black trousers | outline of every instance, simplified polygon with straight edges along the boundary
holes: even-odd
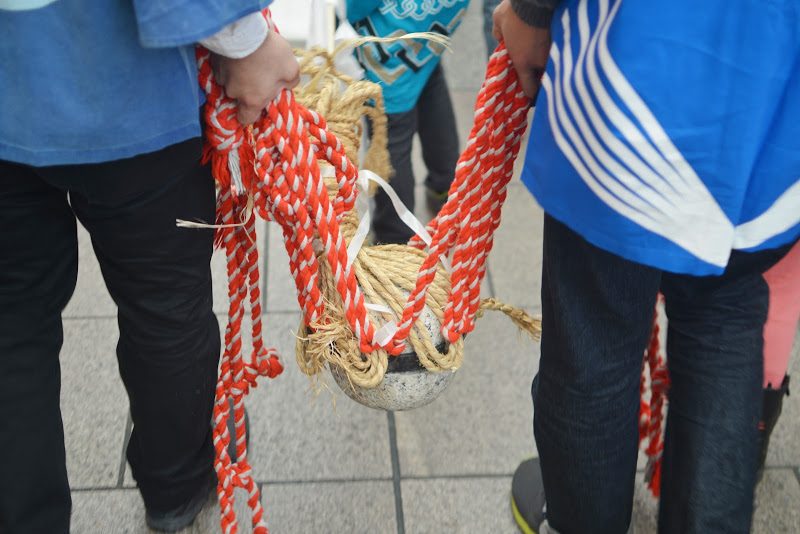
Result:
[[[134,427],[126,454],[148,510],[160,512],[173,510],[190,499],[211,472],[213,455],[210,426],[220,344],[218,325],[213,313],[210,262],[213,245],[213,231],[176,228],[175,219],[214,221],[215,189],[209,168],[199,165],[201,142],[195,138],[154,153],[104,164],[35,168],[0,161],[0,413],[0,532],[47,533],[68,532],[71,502],[65,462],[64,437],[59,403],[60,389],[59,353],[63,337],[61,313],[74,291],[77,273],[76,216],[89,231],[107,288],[118,307],[119,339],[116,349],[120,372],[129,396]]]
[[[440,63],[431,75],[414,108],[407,112],[388,115],[388,147],[391,165],[394,170],[390,183],[407,208],[413,212],[415,208],[415,179],[412,167],[411,153],[415,134],[419,134],[423,159],[428,172],[424,186],[437,193],[447,192],[454,178],[455,169],[459,156],[459,143],[454,113],[443,70]],[[414,234],[397,215],[388,196],[380,189],[375,196],[375,209],[373,225],[376,243],[405,244]]]
[[[658,291],[664,293],[668,320],[667,342],[670,388],[661,484],[659,533],[749,533],[758,456],[757,425],[761,415],[763,363],[763,327],[767,316],[769,292],[762,274],[786,253],[789,247],[751,253],[733,252],[726,270],[721,276],[697,277],[668,273],[627,260],[593,246],[563,224],[547,215],[545,219],[542,288],[543,329],[540,368],[533,384],[534,432],[542,467],[549,525],[562,534],[620,534],[627,531],[631,517],[638,446],[639,385],[643,355],[651,333],[653,311]]]

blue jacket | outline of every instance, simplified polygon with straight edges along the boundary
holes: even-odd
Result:
[[[218,31],[226,25],[269,4],[271,0],[58,0],[42,8],[24,11],[0,11],[0,159],[38,166],[109,161],[157,150],[200,134],[199,109],[203,99],[198,86],[193,43]]]
[[[411,110],[415,105],[431,74],[440,60],[443,47],[432,42],[419,40],[415,41],[399,41],[389,44],[371,44],[360,47],[356,53],[370,80],[380,84],[383,90],[387,113],[399,113]],[[384,37],[413,32],[436,32],[449,36],[456,29],[467,10],[469,0],[347,0],[347,18],[360,34]]]
[[[732,250],[756,251],[790,243],[800,236],[800,25],[800,7],[795,0],[739,0],[733,9],[726,0],[567,0],[555,13],[551,28],[553,44],[536,106],[522,178],[545,210],[593,244],[622,257],[664,270],[695,275],[715,275],[724,272]]]

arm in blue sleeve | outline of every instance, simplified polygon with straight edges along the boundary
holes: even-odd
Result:
[[[354,23],[363,19],[370,15],[375,10],[379,8],[383,4],[383,0],[346,0],[347,18],[350,23]]]
[[[144,47],[174,47],[192,44],[217,32],[227,25],[249,14],[267,7],[273,0],[133,0],[140,41]]]

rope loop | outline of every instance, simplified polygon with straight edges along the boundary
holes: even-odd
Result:
[[[358,152],[365,117],[372,125],[373,140],[364,164],[387,179],[386,124],[379,87],[368,82],[354,82],[309,57],[300,60],[313,75],[313,89],[283,90],[251,127],[244,128],[237,120],[236,105],[215,80],[208,51],[197,48],[199,83],[206,93],[204,161],[209,162],[219,190],[214,242],[226,252],[229,306],[215,403],[213,435],[222,531],[236,534],[238,526],[233,509],[234,488],[247,491],[255,533],[267,533],[258,491],[248,462],[244,423],[244,398],[262,375],[273,378],[284,370],[275,351],[263,346],[255,214],[280,226],[303,318],[304,340],[298,340],[300,369],[318,373],[324,361],[341,364],[355,384],[372,387],[381,381],[387,369],[387,357],[413,349],[424,366],[433,371],[458,369],[463,357],[463,336],[473,330],[476,316],[483,309],[503,310],[520,326],[537,334],[538,323],[519,310],[480,299],[480,288],[513,166],[525,128],[530,103],[522,91],[503,45],[491,57],[484,84],[477,99],[473,126],[445,206],[426,229],[431,238],[428,245],[416,238],[407,246],[362,247],[349,259],[347,247],[357,228]],[[431,310],[448,345],[441,352],[421,326],[421,318]],[[245,357],[242,339],[245,322],[250,324],[251,342]],[[236,435],[230,436],[226,421],[233,415]],[[236,446],[236,462],[227,453],[232,438]],[[369,311],[367,301],[387,305]]]

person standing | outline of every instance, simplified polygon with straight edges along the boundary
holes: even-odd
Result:
[[[415,180],[411,159],[412,144],[415,135],[419,135],[424,160],[428,173],[425,182],[427,205],[435,215],[444,204],[455,175],[455,168],[459,155],[459,143],[454,113],[440,57],[445,48],[442,44],[423,40],[400,40],[389,43],[375,43],[358,48],[356,54],[369,80],[381,84],[388,120],[388,149],[394,174],[391,179],[391,185],[404,205],[413,213],[415,206]],[[416,32],[433,32],[446,36],[452,35],[466,12],[469,0],[455,0],[444,2],[431,2],[427,0],[413,0],[409,2],[360,1],[347,0],[347,17],[356,31],[365,36],[394,37]],[[376,193],[373,226],[376,243],[405,244],[415,234],[398,216],[388,195],[381,190]]]
[[[768,452],[770,438],[782,412],[783,398],[789,394],[789,376],[788,371],[792,349],[800,321],[800,243],[797,243],[783,259],[765,273],[764,277],[769,287],[769,310],[764,329],[764,354],[763,405],[762,416],[759,426],[760,449],[758,479],[762,476]]]
[[[522,178],[545,211],[542,288],[543,328],[540,368],[533,382],[534,432],[540,458],[520,464],[511,484],[515,515],[524,531],[621,534],[630,531],[638,436],[639,378],[657,292],[666,295],[670,382],[658,525],[661,533],[749,532],[759,453],[757,425],[762,413],[763,331],[768,312],[769,288],[762,274],[781,259],[800,234],[800,8],[794,1],[691,2],[687,0],[504,0],[494,13],[495,36],[504,41],[525,92],[537,103]]]
[[[59,353],[63,338],[61,315],[75,288],[77,272],[76,217],[87,229],[109,291],[118,308],[119,337],[117,352],[120,372],[128,394],[133,428],[126,454],[145,504],[147,525],[158,531],[175,531],[193,522],[215,485],[210,424],[220,350],[219,329],[212,307],[210,262],[214,231],[176,228],[176,219],[214,221],[216,188],[208,166],[201,164],[200,91],[193,47],[199,41],[211,50],[218,78],[231,98],[237,99],[240,122],[251,124],[275,95],[297,82],[298,65],[286,41],[270,30],[260,11],[268,2],[249,0],[174,2],[85,0],[0,0],[0,262],[0,513],[0,532],[31,534],[68,532],[71,507],[60,406]]]

